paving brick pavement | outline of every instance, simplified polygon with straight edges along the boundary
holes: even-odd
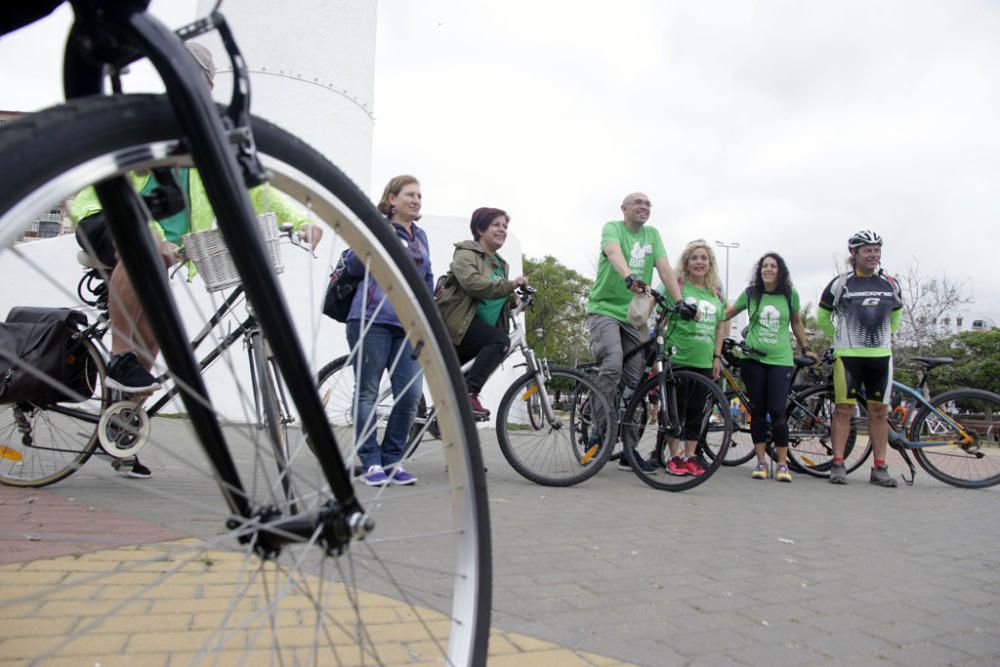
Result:
[[[521,479],[501,458],[491,431],[482,431],[489,473],[494,563],[494,626],[505,635],[494,635],[493,645],[507,647],[498,637],[531,637],[547,643],[530,657],[516,652],[493,656],[489,664],[555,664],[556,655],[597,662],[599,654],[641,665],[1000,665],[1000,489],[964,490],[943,485],[919,471],[915,486],[893,489],[873,488],[857,473],[844,488],[799,475],[791,485],[750,480],[748,467],[723,469],[698,489],[676,494],[657,492],[612,466],[584,484],[568,489],[543,488]],[[154,450],[142,458],[156,473],[152,480],[122,480],[105,463],[93,462],[51,491],[83,505],[117,510],[164,528],[198,536],[215,534],[218,523],[193,506],[177,506],[143,490],[163,490],[215,504],[218,492]],[[415,463],[407,467],[421,478],[416,489],[391,489],[403,495],[443,482],[444,471],[434,464]],[[156,420],[153,429],[178,450],[191,446],[177,420]]]

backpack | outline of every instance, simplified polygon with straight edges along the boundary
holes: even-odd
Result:
[[[82,339],[73,336],[88,324],[84,312],[63,308],[46,308],[20,307],[11,310],[5,322],[0,325],[0,403],[32,402],[40,404],[75,401],[82,395],[86,400],[92,396],[98,369],[91,356],[87,354]],[[36,376],[17,362],[47,374],[51,381]],[[53,386],[52,382],[59,383],[59,388]]]
[[[347,270],[347,258],[350,250],[345,250],[341,255],[330,276],[330,280],[324,300],[322,313],[339,322],[346,322],[348,317],[357,287],[361,281],[361,277],[355,277],[350,275]]]

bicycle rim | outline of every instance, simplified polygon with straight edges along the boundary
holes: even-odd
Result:
[[[497,437],[502,454],[516,471],[528,480],[547,486],[570,486],[584,481],[599,472],[609,459],[613,442],[613,420],[599,420],[596,415],[607,414],[607,400],[587,377],[573,369],[552,366],[543,385],[539,385],[533,373],[527,373],[516,380],[503,395],[496,416]],[[543,413],[539,419],[546,397],[552,409],[551,422]]]
[[[836,409],[833,386],[810,387],[794,395],[787,408],[787,422],[789,430],[789,444],[788,453],[789,465],[795,470],[820,478],[828,478],[833,457],[832,426]],[[848,474],[857,469],[869,455],[870,447],[867,436],[867,420],[858,415],[865,415],[863,409],[857,408],[851,420],[845,451],[845,464]],[[859,441],[859,433],[863,431],[863,441]]]
[[[931,400],[933,409],[923,406],[911,426],[909,438],[917,444],[911,449],[919,464],[931,475],[940,481],[964,488],[980,488],[1000,484],[1000,396],[989,391],[970,389],[957,389],[940,394]]]
[[[143,503],[144,518],[183,528],[197,539],[166,545],[148,560],[139,559],[124,571],[156,570],[155,587],[176,583],[178,576],[199,569],[218,575],[209,563],[235,563],[221,578],[228,596],[222,616],[194,635],[191,653],[179,653],[178,662],[212,662],[219,656],[238,663],[321,664],[408,662],[484,663],[488,631],[491,565],[485,481],[473,420],[453,387],[463,386],[451,346],[435,342],[448,340],[427,294],[394,265],[392,257],[401,257],[395,237],[370,226],[372,206],[343,174],[303,143],[263,120],[252,120],[261,160],[273,176],[268,191],[282,194],[304,218],[325,228],[320,261],[280,277],[288,298],[316,304],[300,336],[314,369],[325,361],[318,341],[344,333],[318,313],[331,266],[343,248],[350,246],[365,257],[371,275],[390,288],[387,299],[406,322],[409,339],[415,342],[429,398],[441,405],[436,416],[443,437],[435,447],[425,447],[411,465],[421,481],[415,489],[354,487],[377,529],[340,555],[323,552],[314,538],[286,546],[277,557],[263,561],[255,554],[251,527],[241,518],[231,524],[203,454],[172,431],[186,430],[182,420],[155,420],[143,458],[155,470],[153,480],[126,482],[102,466],[90,466],[65,482],[81,492],[120,481],[131,495],[147,490],[158,502]],[[14,245],[17,235],[34,219],[93,182],[134,169],[190,165],[167,100],[153,95],[79,100],[6,126],[0,134],[0,172],[6,187],[0,198],[0,270],[35,276],[66,305],[78,303],[75,290],[77,276],[56,270],[43,244]],[[287,517],[291,513],[270,434],[255,414],[245,354],[236,345],[211,366],[209,385],[212,400],[233,404],[232,414],[216,407],[247,492],[257,506],[272,506]],[[302,511],[315,511],[331,499],[329,487],[299,428],[288,426],[287,463]],[[206,297],[198,278],[191,284],[175,277],[172,288],[186,316],[196,314],[189,330],[196,331],[222,299],[218,294]],[[60,641],[27,658],[58,657],[79,637],[114,620],[105,608]],[[31,603],[66,594],[65,584],[0,602],[0,606]],[[134,593],[136,599],[151,595],[147,585]],[[216,345],[220,337],[213,332],[206,344]]]
[[[83,343],[88,366],[85,375],[85,381],[77,390],[87,399],[83,402],[0,404],[0,483],[12,486],[40,487],[55,483],[72,474],[86,463],[98,446],[97,420],[102,411],[111,403],[110,392],[103,383],[106,372],[104,361],[96,346],[86,339]]]

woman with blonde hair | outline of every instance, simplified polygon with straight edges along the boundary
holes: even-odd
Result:
[[[677,349],[672,359],[673,367],[688,369],[714,380],[718,379],[721,370],[719,357],[715,355],[716,341],[722,334],[726,325],[723,318],[726,302],[719,282],[717,262],[713,251],[705,240],[700,239],[690,242],[681,255],[675,270],[683,299],[696,305],[701,317],[695,321],[673,317],[667,335],[669,344]],[[678,386],[678,415],[681,422],[684,441],[683,451],[679,439],[672,438],[668,440],[671,456],[665,464],[669,474],[699,476],[706,472],[695,456],[699,433],[706,406],[707,393],[703,388],[682,382]]]

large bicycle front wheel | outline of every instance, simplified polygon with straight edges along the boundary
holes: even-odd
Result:
[[[301,323],[298,334],[315,374],[323,361],[345,353],[344,328],[319,316],[330,267],[348,246],[362,256],[367,272],[386,288],[387,299],[402,321],[430,401],[435,405],[442,438],[409,462],[408,469],[419,478],[418,489],[364,486],[355,476],[355,492],[376,530],[342,550],[319,547],[319,533],[271,554],[253,538],[264,528],[277,531],[299,511],[306,518],[331,511],[330,484],[297,425],[286,428],[287,445],[276,449],[278,436],[257,418],[247,359],[237,345],[222,354],[205,374],[210,396],[195,396],[221,424],[249,503],[259,509],[253,521],[236,515],[220,501],[216,475],[202,452],[187,445],[198,439],[176,433],[179,420],[155,421],[142,460],[154,470],[154,480],[127,483],[105,467],[91,466],[73,479],[80,480],[94,467],[91,485],[106,487],[120,480],[134,493],[155,490],[156,501],[143,504],[143,519],[181,528],[199,539],[169,545],[149,563],[140,559],[125,567],[149,572],[163,564],[158,584],[171,584],[195,571],[219,573],[205,564],[242,560],[205,589],[225,590],[230,599],[205,616],[214,620],[190,638],[191,661],[223,659],[238,664],[311,664],[435,662],[449,664],[482,664],[485,660],[490,611],[491,575],[489,525],[483,468],[474,421],[462,394],[460,368],[430,295],[397,238],[364,195],[344,175],[309,146],[264,120],[251,120],[259,156],[271,179],[254,200],[272,211],[280,199],[290,216],[325,228],[318,262],[285,247],[282,289]],[[5,125],[0,133],[0,274],[31,285],[46,303],[84,307],[74,293],[78,276],[71,263],[77,249],[71,238],[23,244],[18,239],[41,216],[59,208],[84,187],[111,178],[156,167],[183,168],[193,164],[168,100],[157,95],[83,99]],[[181,275],[171,286],[186,326],[192,334],[210,322],[207,345],[214,345],[246,316],[245,304],[237,303],[221,323],[211,319],[221,302],[217,292],[206,293],[200,277],[186,282]],[[59,657],[68,645],[112,618],[109,610],[90,617],[34,658]],[[47,596],[66,595],[66,582],[0,600],[0,606],[44,603]],[[0,296],[0,311],[19,304],[20,295],[6,289]],[[79,438],[81,451],[90,441],[92,428],[63,431]],[[288,473],[297,493],[293,504],[284,489]],[[77,585],[101,583],[88,573]],[[148,587],[136,587],[136,600],[148,592]]]
[[[964,388],[945,392],[932,398],[929,407],[923,406],[914,419],[908,437],[914,443],[912,450],[917,461],[931,475],[940,481],[964,488],[980,488],[1000,484],[1000,395],[983,390]]]
[[[597,473],[608,462],[614,443],[614,421],[600,416],[608,414],[608,401],[588,377],[574,369],[565,367],[550,367],[543,383],[539,384],[534,373],[529,372],[517,379],[508,389],[501,400],[496,416],[496,429],[501,452],[513,468],[528,480],[547,486],[569,486],[585,481]],[[551,418],[545,414],[545,403],[551,407]]]
[[[703,483],[719,469],[726,457],[733,436],[733,422],[727,399],[720,387],[700,374],[677,369],[673,373],[674,381],[661,383],[660,377],[653,377],[640,384],[625,410],[621,425],[623,451],[634,471],[643,482],[656,489],[670,491],[685,491]],[[676,419],[679,404],[687,407],[685,414],[697,416],[695,455],[705,472],[699,475],[673,475],[665,465],[673,451],[679,454],[684,448],[683,429]],[[657,403],[660,414],[656,424],[647,424],[645,403],[650,392],[661,394]]]
[[[80,354],[85,355],[83,382],[74,389],[87,399],[81,402],[52,403],[27,401],[15,404],[0,404],[0,483],[12,486],[29,487],[41,487],[63,480],[81,467],[91,456],[99,444],[98,421],[102,412],[111,402],[111,393],[104,385],[106,370],[104,360],[96,345],[88,340],[83,340]]]

